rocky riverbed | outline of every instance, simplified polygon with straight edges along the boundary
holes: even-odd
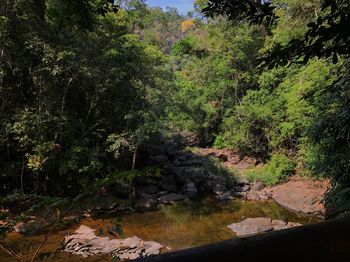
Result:
[[[260,200],[265,201],[269,199],[273,199],[278,203],[283,206],[294,211],[305,213],[311,215],[324,216],[323,196],[329,187],[329,181],[324,180],[320,181],[316,181],[309,178],[294,176],[288,181],[282,184],[272,187],[267,187],[261,182],[250,183],[242,174],[244,170],[262,164],[257,160],[250,157],[244,156],[234,151],[226,149],[222,150],[210,148],[196,148],[191,150],[181,147],[178,143],[164,142],[163,145],[151,149],[148,164],[161,166],[165,174],[160,177],[140,177],[135,180],[136,195],[135,206],[138,210],[148,210],[156,208],[161,204],[170,204],[182,200],[187,197],[193,198],[199,195],[207,194],[212,195],[219,200],[230,200],[234,198],[242,198],[248,200]],[[229,170],[236,170],[234,175]]]

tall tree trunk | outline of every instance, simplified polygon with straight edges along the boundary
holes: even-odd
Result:
[[[135,170],[136,160],[137,155],[138,147],[136,147],[133,153],[133,157],[131,171],[134,171]]]

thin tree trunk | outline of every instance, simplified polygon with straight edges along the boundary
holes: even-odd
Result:
[[[25,165],[25,157],[23,157],[22,168],[21,174],[20,177],[20,181],[21,195],[24,195],[24,188],[23,177]]]
[[[133,178],[130,178],[128,188],[129,186],[129,193],[131,198],[134,198],[135,196],[135,191],[133,187],[132,186],[133,182]],[[139,147],[136,147],[133,153],[133,155],[131,171],[134,171],[135,169],[136,163],[136,159],[138,148]]]

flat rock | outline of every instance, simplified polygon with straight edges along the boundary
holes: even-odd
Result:
[[[64,242],[64,251],[67,252],[85,257],[101,254],[105,254],[125,260],[131,260],[148,256],[153,255],[159,254],[164,247],[164,246],[156,242],[152,241],[144,241],[139,238],[135,236],[124,239],[111,239],[108,237],[98,237],[91,228],[81,225],[77,231],[72,235],[65,237]]]
[[[140,193],[137,199],[135,199],[135,203],[134,205],[136,209],[141,210],[148,210],[154,208],[157,204],[158,203],[157,198],[149,194],[145,193]]]
[[[324,206],[322,202],[323,196],[327,190],[328,186],[328,181],[317,181],[301,179],[297,180],[293,180],[288,182],[271,188],[272,193],[272,197],[276,202],[282,206],[295,211],[315,215],[322,215],[324,212]]]
[[[186,197],[182,194],[173,193],[169,194],[162,196],[159,198],[159,202],[163,204],[171,204],[184,199]]]
[[[232,224],[227,227],[229,228],[237,234],[237,236],[246,236],[277,230],[285,229],[298,226],[301,226],[301,224],[290,222],[286,222],[279,220],[273,220],[270,218],[248,218],[240,222]]]

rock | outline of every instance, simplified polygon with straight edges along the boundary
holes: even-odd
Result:
[[[238,192],[246,192],[250,190],[250,186],[246,184],[243,186],[235,186],[233,187],[233,191]]]
[[[139,238],[135,236],[124,239],[111,239],[108,237],[99,237],[95,235],[94,230],[88,227],[81,225],[77,231],[72,235],[65,237],[64,242],[64,251],[77,255],[80,255],[86,258],[86,257],[100,254],[105,255],[109,255],[122,259],[132,260],[142,257],[159,254],[161,250],[165,247],[157,242],[151,241],[144,241]]]
[[[130,237],[123,240],[122,239],[121,246],[126,246],[131,248],[135,248],[141,245],[142,240],[140,238],[133,236],[135,237]]]
[[[223,195],[225,193],[226,189],[227,188],[223,185],[218,184],[214,184],[213,189],[212,187],[212,192],[217,195]]]
[[[156,185],[156,182],[158,178],[154,177],[144,176],[138,176],[136,177],[135,178],[135,184],[140,185],[152,185],[150,184]]]
[[[265,184],[262,182],[261,182],[257,181],[259,182],[254,182],[251,186],[251,190],[255,191],[259,191],[265,188]]]
[[[186,183],[187,179],[185,172],[186,168],[182,167],[172,166],[169,170],[170,173],[174,174],[175,177],[177,181],[182,184]]]
[[[237,234],[237,236],[245,236],[257,234],[266,232],[274,230],[278,230],[285,229],[302,225],[298,223],[289,222],[285,222],[280,220],[273,220],[269,218],[248,218],[240,222],[232,224],[228,226],[229,228]]]
[[[228,201],[233,199],[233,198],[230,193],[231,192],[225,192],[224,194],[216,196],[217,199],[223,201]]]
[[[117,182],[110,186],[109,187],[109,191],[115,196],[119,198],[123,198],[124,199],[129,197],[129,187],[127,183],[125,183]]]
[[[161,189],[172,192],[177,192],[177,189],[176,182],[173,176],[165,176],[160,179],[162,180],[157,181],[157,184]]]
[[[184,199],[185,198],[184,195],[175,193],[173,193],[166,195],[162,196],[159,198],[159,202],[163,204],[171,204]]]
[[[36,233],[43,229],[45,225],[44,224],[44,223],[38,220],[32,220],[25,222],[21,222],[17,223],[14,227],[14,231],[18,233],[27,234],[31,235]]]
[[[148,255],[156,255],[160,253],[161,249],[165,248],[164,247],[164,246],[156,242],[152,241],[148,241],[144,246],[145,250],[144,252]]]
[[[238,223],[234,223],[228,226],[228,228],[229,228],[237,234],[237,236],[243,236],[252,235],[273,230],[272,225],[272,220],[269,218],[248,218]]]
[[[309,214],[318,215],[322,215],[324,211],[324,207],[322,203],[323,196],[327,189],[327,183],[318,181],[299,179],[301,180],[290,181],[284,184],[279,185],[271,188],[272,192],[272,197],[276,202],[282,206],[295,211],[304,213]]]
[[[260,200],[260,198],[259,194],[255,191],[249,191],[247,194],[246,198],[248,199],[246,200],[250,200],[255,201]]]
[[[243,198],[247,198],[247,192],[232,192],[232,194],[234,197]]]
[[[248,179],[243,176],[237,176],[235,179],[235,184],[238,186],[243,186],[247,184],[249,184],[249,183]]]
[[[190,183],[185,184],[183,188],[183,192],[187,195],[191,197],[193,197],[197,195],[198,194],[198,190],[196,186],[193,182],[188,182]]]
[[[141,187],[137,189],[139,193],[140,192],[150,194],[157,194],[158,192],[159,191],[157,186],[155,185],[147,185],[142,187]]]
[[[259,197],[259,200],[269,200],[267,199],[271,198],[271,196],[269,192],[263,189],[264,190],[256,191]]]
[[[180,152],[182,153],[178,155],[177,158],[178,161],[181,162],[185,161],[192,158],[193,156],[194,155],[190,152]]]
[[[166,195],[170,193],[167,191],[160,191],[156,193],[158,194],[156,195],[161,196]]]
[[[135,199],[135,205],[134,203],[135,208],[142,211],[149,210],[155,208],[158,202],[156,198],[150,194],[142,193],[140,194],[139,194],[138,198]]]

